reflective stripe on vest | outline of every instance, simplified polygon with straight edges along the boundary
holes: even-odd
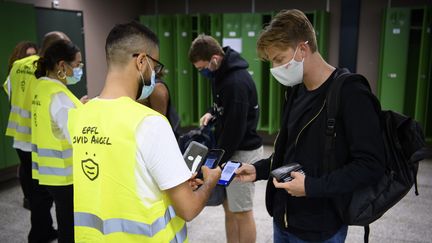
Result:
[[[12,106],[11,108],[11,112],[15,113],[19,115],[24,118],[31,118],[31,112],[20,108],[17,106]]]
[[[39,149],[36,144],[32,144],[32,151],[37,153],[38,155],[38,157],[49,157],[53,158],[66,159],[72,157],[72,149],[68,149],[63,151],[51,149]]]
[[[89,227],[95,229],[99,231],[104,235],[112,233],[124,233],[146,235],[144,236],[152,237],[165,228],[168,224],[170,220],[176,216],[175,212],[172,206],[169,206],[166,211],[164,216],[157,219],[151,224],[147,224],[140,222],[124,219],[117,218],[104,220],[101,219],[97,216],[91,213],[77,212],[74,213],[74,225],[77,226]],[[179,232],[177,232],[173,240],[169,242],[184,242],[187,236],[186,223],[183,227]]]
[[[16,130],[18,132],[25,134],[30,134],[31,136],[31,129],[30,127],[22,126],[18,125],[16,122],[10,121],[9,120],[7,127],[7,128]]]
[[[38,163],[33,161],[32,164],[32,169],[37,170],[39,175],[51,175],[64,176],[68,176],[72,175],[73,168],[74,167],[70,166],[66,168],[62,168],[43,166],[39,166]]]

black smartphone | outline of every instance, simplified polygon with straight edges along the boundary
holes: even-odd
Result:
[[[208,151],[208,149],[206,146],[195,141],[192,141],[188,146],[184,154],[183,153],[183,157],[187,165],[191,172],[196,172],[199,167],[199,166],[205,157]]]
[[[284,166],[278,168],[274,170],[270,173],[272,177],[277,178],[275,179],[279,182],[288,182],[292,180],[293,178],[290,176],[291,172],[299,172],[303,174],[304,174],[304,172],[301,165],[297,163],[291,163]]]
[[[224,166],[222,171],[220,180],[218,181],[218,185],[227,186],[229,185],[234,178],[236,174],[235,173],[236,169],[240,168],[243,165],[239,162],[233,161],[228,161]]]
[[[212,169],[216,168],[216,166],[218,166],[225,152],[223,149],[210,149],[206,155],[205,159],[202,161],[198,171],[199,171],[197,176],[198,178],[202,178],[202,174],[201,169],[202,166],[206,166]]]

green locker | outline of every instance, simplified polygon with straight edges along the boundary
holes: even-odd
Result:
[[[428,92],[426,106],[426,121],[424,127],[425,134],[427,143],[432,146],[432,49],[431,47],[430,54],[429,70],[428,81]]]
[[[176,42],[176,73],[177,95],[177,104],[178,110],[177,110],[181,120],[182,126],[187,126],[192,125],[197,112],[196,105],[196,84],[194,86],[192,65],[188,58],[188,53],[190,45],[192,41],[192,17],[188,15],[176,15],[176,29],[175,33],[176,37],[175,44]]]
[[[322,57],[326,60],[327,60],[328,56],[328,51],[329,29],[329,25],[330,13],[326,11],[322,10],[317,10],[306,14],[308,18],[311,22],[315,30],[316,34],[317,43],[318,49]]]
[[[422,8],[413,11],[413,14],[416,13],[423,16],[423,18],[419,24],[420,30],[417,30],[417,26],[411,26],[411,32],[415,31],[419,33],[420,37],[419,54],[419,60],[417,72],[417,82],[415,100],[415,107],[414,118],[418,121],[424,126],[426,125],[426,119],[428,88],[428,75],[429,71],[431,43],[432,41],[431,35],[432,19],[432,13],[431,8]]]
[[[222,19],[222,24],[223,28],[222,37],[223,37],[222,42],[225,42],[226,39],[237,38],[241,38],[241,24],[242,26],[241,19],[241,15],[236,13],[231,13],[229,14],[223,14]],[[239,52],[242,53],[242,51]]]
[[[268,130],[268,109],[262,107],[268,107],[263,105],[268,103],[262,101],[268,98],[267,93],[264,93],[265,90],[269,90],[264,87],[268,82],[268,78],[266,79],[263,78],[263,62],[257,58],[256,45],[258,38],[259,34],[263,27],[263,14],[243,13],[241,15],[241,19],[242,27],[241,32],[243,47],[244,50],[242,55],[250,65],[248,70],[252,77],[255,82],[256,87],[258,95],[258,103],[260,107],[260,119],[258,125],[258,130]]]
[[[0,15],[5,21],[0,21],[0,33],[8,33],[1,36],[0,43],[0,82],[2,86],[7,76],[7,64],[9,57],[17,43],[25,40],[37,42],[36,23],[36,13],[33,5],[7,2],[0,2]],[[12,147],[12,139],[5,136],[5,132],[8,121],[10,107],[8,99],[6,94],[1,86],[0,95],[0,169],[19,164],[19,160],[15,150]],[[18,16],[17,13],[21,13]]]
[[[201,75],[193,66],[194,73],[196,78],[193,79],[197,81],[197,99],[198,97],[197,104],[198,102],[197,113],[195,120],[196,124],[198,124],[200,117],[206,113],[211,106],[212,97],[211,90],[211,85],[209,80]],[[216,16],[221,16],[219,15],[213,14],[211,15],[197,15],[195,23],[196,23],[196,28],[194,28],[194,40],[199,34],[203,34],[211,35],[217,39],[215,35],[213,35],[211,30],[213,25],[214,25],[214,21],[220,24],[220,18],[215,20]],[[221,36],[221,31],[219,31],[219,36]]]
[[[383,37],[381,41],[380,66],[379,80],[378,82],[377,91],[383,109],[391,109],[403,113],[404,108],[405,86],[405,79],[407,74],[406,70],[408,54],[407,45],[409,38],[410,14],[410,10],[402,8],[392,8],[385,11],[384,16]]]
[[[210,14],[210,35],[213,37],[222,45],[222,39],[223,25],[223,21],[222,14]]]
[[[176,53],[175,48],[175,16],[167,15],[159,15],[157,21],[158,35],[160,43],[160,61],[165,65],[163,79],[169,87],[172,104],[176,106],[175,107],[178,111],[178,99],[176,83],[175,64]]]
[[[156,15],[141,15],[139,18],[140,23],[151,29],[153,32],[157,34],[158,32],[158,19]]]

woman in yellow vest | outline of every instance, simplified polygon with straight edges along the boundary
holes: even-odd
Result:
[[[66,86],[77,83],[81,79],[82,71],[81,54],[79,48],[69,41],[61,40],[56,42],[48,48],[44,56],[37,61],[37,69],[34,74],[38,79],[38,83],[32,94],[33,98],[32,103],[32,144],[33,178],[39,180],[39,184],[44,185],[53,197],[56,205],[56,211],[59,235],[58,239],[60,243],[67,242],[74,242],[73,224],[73,197],[72,174],[72,148],[68,141],[67,125],[68,111],[81,105],[80,101],[76,98]]]

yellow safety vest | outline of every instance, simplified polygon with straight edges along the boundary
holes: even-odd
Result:
[[[58,93],[63,93],[67,95],[76,107],[82,106],[81,102],[76,98],[66,86],[52,80],[48,80],[41,78],[38,82],[33,93],[31,126],[32,130],[32,174],[33,178],[39,180],[39,184],[56,186],[67,185],[71,185],[73,181],[72,172],[72,147],[66,139],[58,139],[53,133],[52,126],[52,120],[50,112],[50,108],[53,96]]]
[[[137,179],[135,175],[137,166],[136,153],[137,149],[136,138],[136,130],[141,121],[149,116],[162,116],[155,111],[142,105],[127,97],[123,97],[113,100],[93,99],[80,108],[71,110],[69,114],[68,127],[72,142],[73,152],[74,204],[75,241],[79,243],[93,243],[110,242],[117,243],[140,242],[188,242],[185,221],[176,215],[169,199],[165,192],[161,191],[159,200],[150,205],[144,204],[137,193]]]
[[[28,57],[15,61],[10,72],[11,91],[11,110],[9,115],[9,119],[5,135],[13,137],[17,141],[30,144],[31,142],[31,107],[32,97],[31,93],[37,83],[37,79],[34,74],[36,69],[35,62],[40,58],[36,54]]]

